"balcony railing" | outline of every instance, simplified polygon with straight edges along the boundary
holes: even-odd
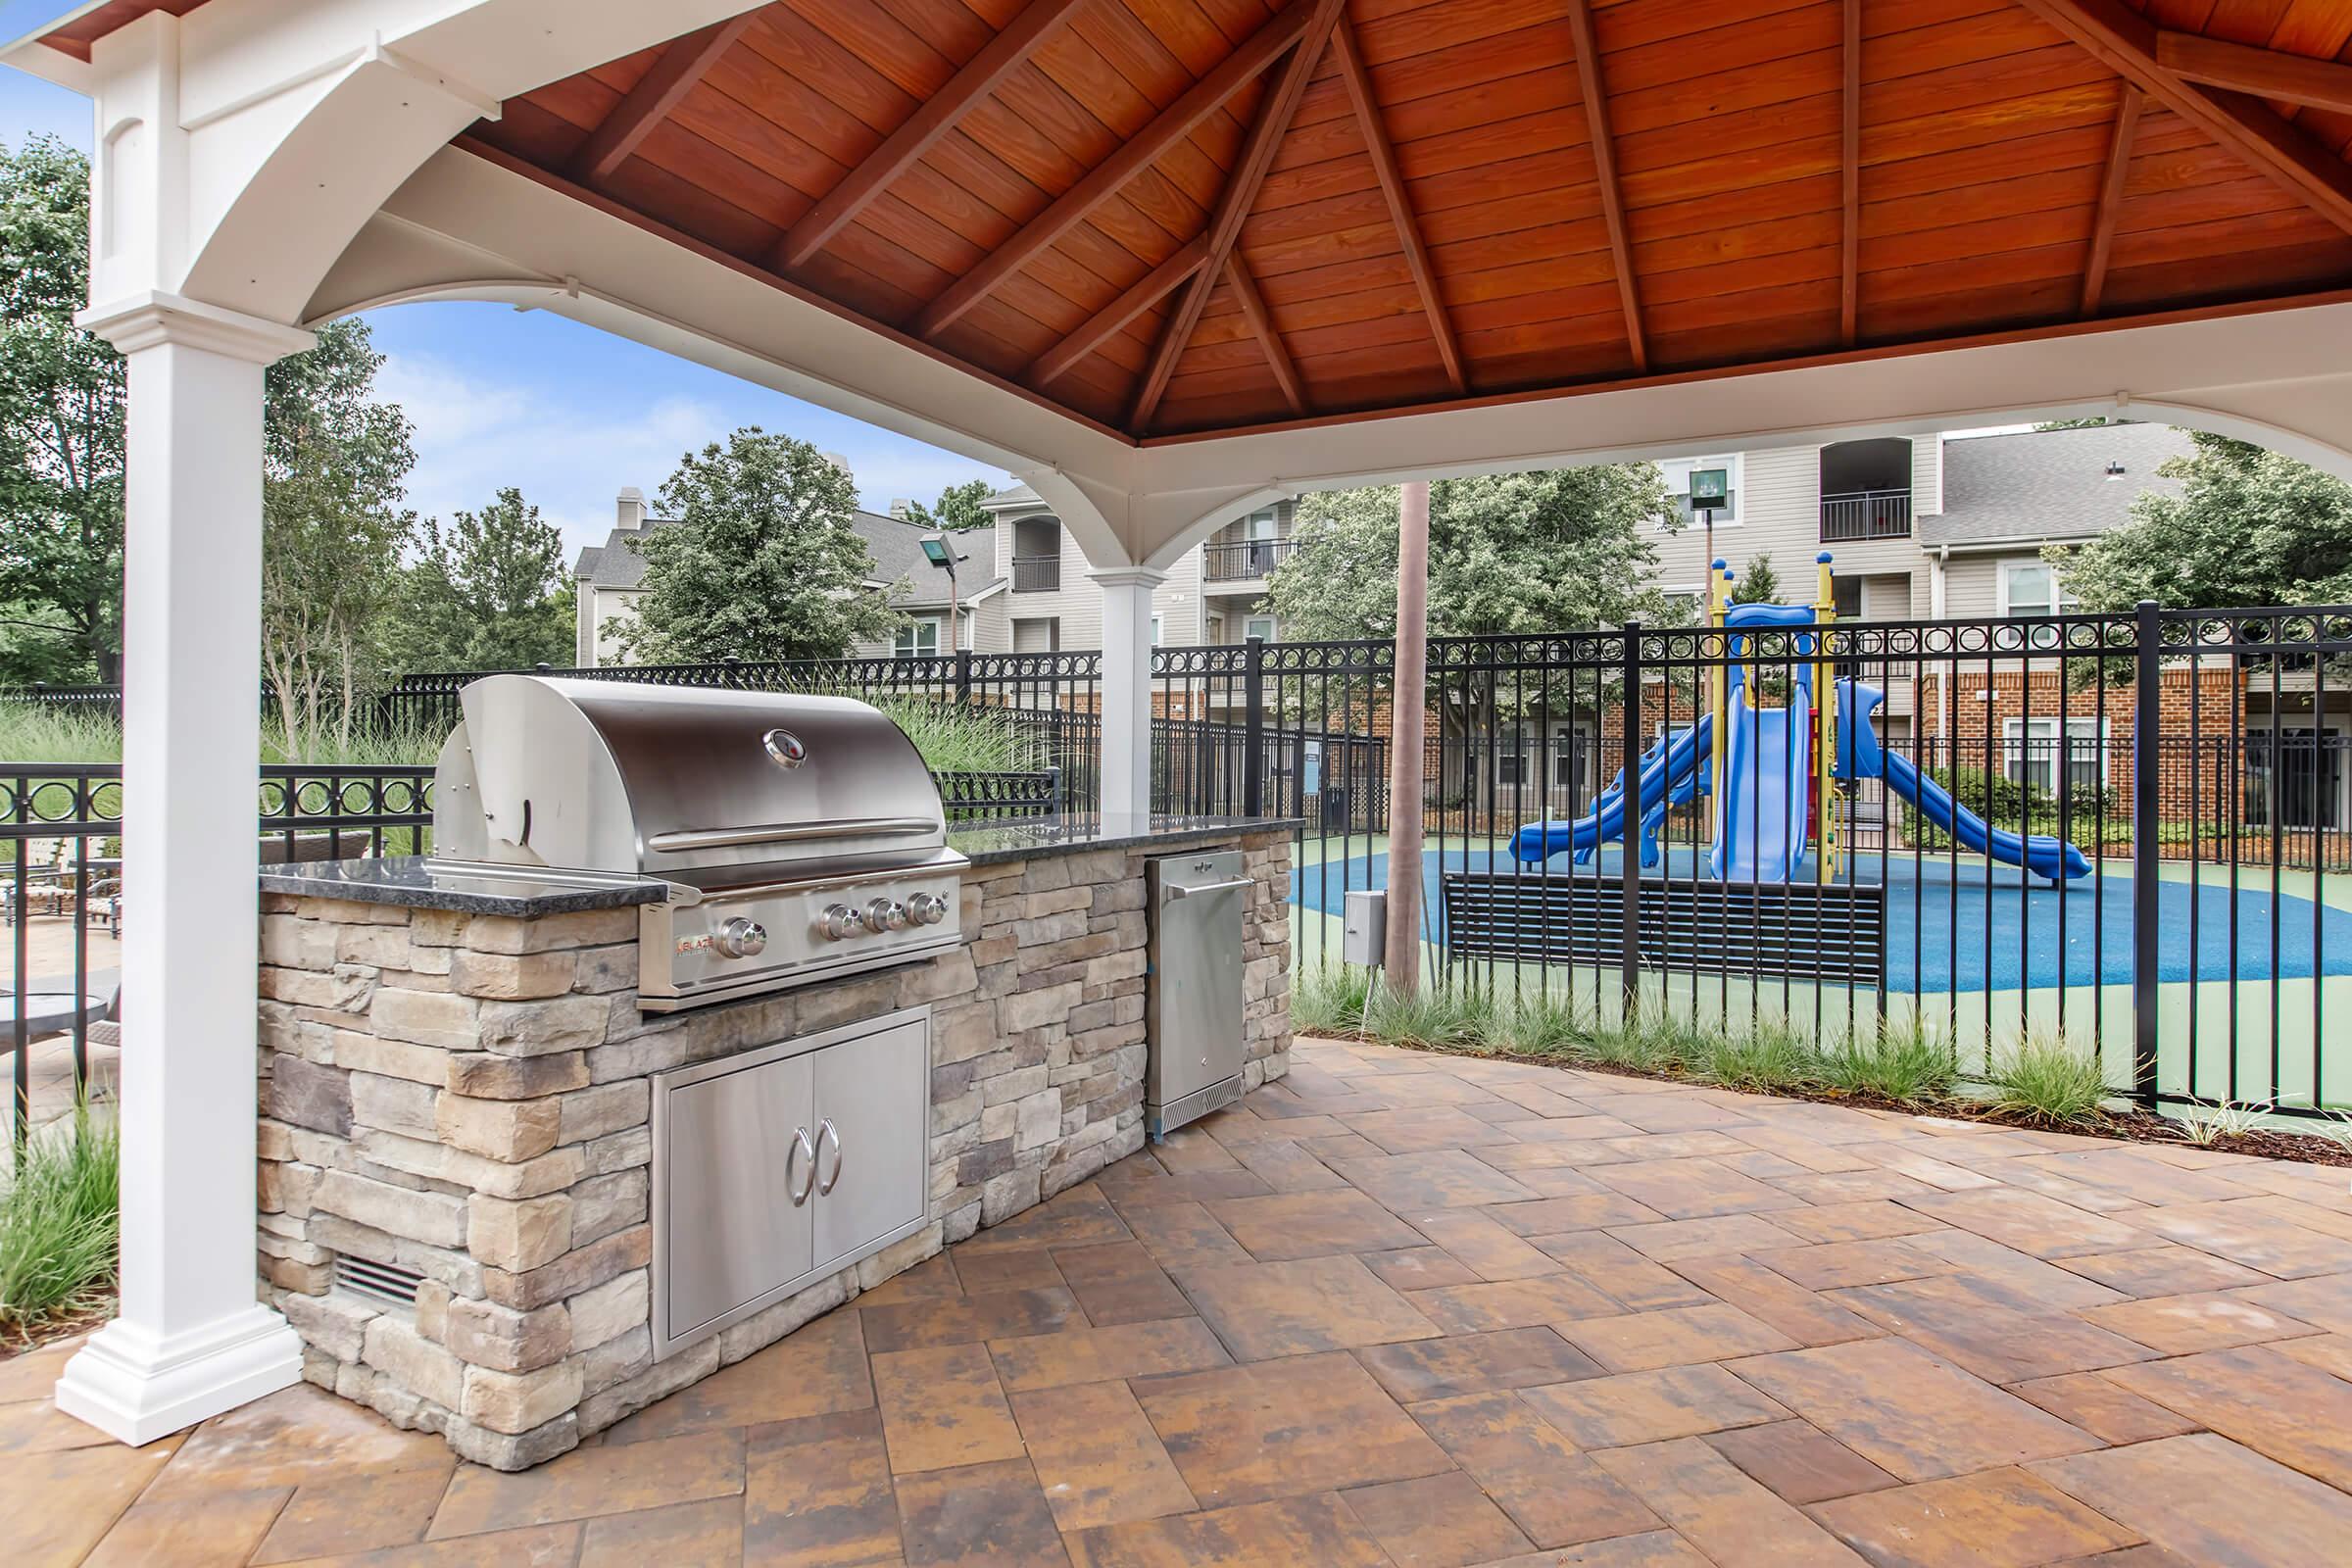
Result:
[[[1059,556],[1016,557],[1012,560],[1011,591],[1016,592],[1053,592],[1058,590],[1060,582]]]
[[[1270,539],[1208,544],[1203,547],[1203,580],[1214,582],[1260,580],[1269,576],[1280,563],[1297,549],[1297,541],[1289,539]]]
[[[1911,494],[1907,489],[1868,491],[1822,496],[1819,538],[1824,542],[1909,538],[1912,534]]]

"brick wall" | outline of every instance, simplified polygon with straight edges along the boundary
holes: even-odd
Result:
[[[278,895],[264,897],[261,986],[260,1287],[307,1342],[305,1376],[406,1426],[440,1432],[464,1457],[509,1470],[539,1463],[623,1416],[756,1350],[975,1230],[1015,1214],[1143,1147],[1146,923],[1141,851],[1096,851],[974,868],[962,891],[963,946],[921,966],[686,1012],[644,1015],[635,1005],[637,913],[623,909],[522,920]],[[923,1230],[658,1363],[652,1358],[651,1074],[922,1004],[933,1006],[929,1221]],[[1242,840],[1254,888],[1247,913],[1246,1082],[1251,1088],[1288,1070],[1289,839],[1261,833]],[[414,1311],[334,1287],[338,1252],[422,1275]]]

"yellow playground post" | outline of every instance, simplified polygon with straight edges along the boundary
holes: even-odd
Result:
[[[1829,656],[1829,645],[1836,616],[1833,554],[1824,550],[1817,557],[1817,596],[1815,604],[1815,658],[1812,686],[1816,719],[1815,800],[1817,846],[1817,881],[1826,882],[1836,876],[1838,849],[1834,790],[1836,731],[1835,664]]]

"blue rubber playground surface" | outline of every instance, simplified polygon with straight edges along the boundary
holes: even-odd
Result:
[[[2058,888],[2008,865],[1890,858],[1882,865],[1874,857],[1861,859],[1854,876],[1888,884],[1888,990],[1929,993],[2132,983],[2132,878],[2082,878]],[[2352,974],[2352,910],[2316,908],[2312,901],[2289,894],[2273,899],[2267,870],[2247,870],[2235,894],[2225,884],[2165,880],[2160,885],[2159,981],[2311,978],[2322,960],[2328,975]],[[1307,909],[1340,916],[1345,889],[1387,885],[1387,856],[1382,853],[1294,867],[1292,902]],[[1449,848],[1425,855],[1425,908],[1440,909],[1439,877],[1443,870],[1512,871],[1516,864],[1502,849]],[[1616,877],[1619,854],[1611,845],[1576,875]],[[1686,848],[1669,855],[1666,871],[1680,881],[1691,877],[1691,854]],[[1564,856],[1549,864],[1550,875],[1566,876],[1570,863]]]

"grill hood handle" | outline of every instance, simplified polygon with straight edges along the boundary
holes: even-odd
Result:
[[[732,828],[677,830],[655,834],[647,840],[647,849],[661,854],[690,854],[705,850],[764,844],[790,844],[875,837],[905,837],[937,834],[939,821],[925,817],[838,818],[824,821],[751,825]]]

